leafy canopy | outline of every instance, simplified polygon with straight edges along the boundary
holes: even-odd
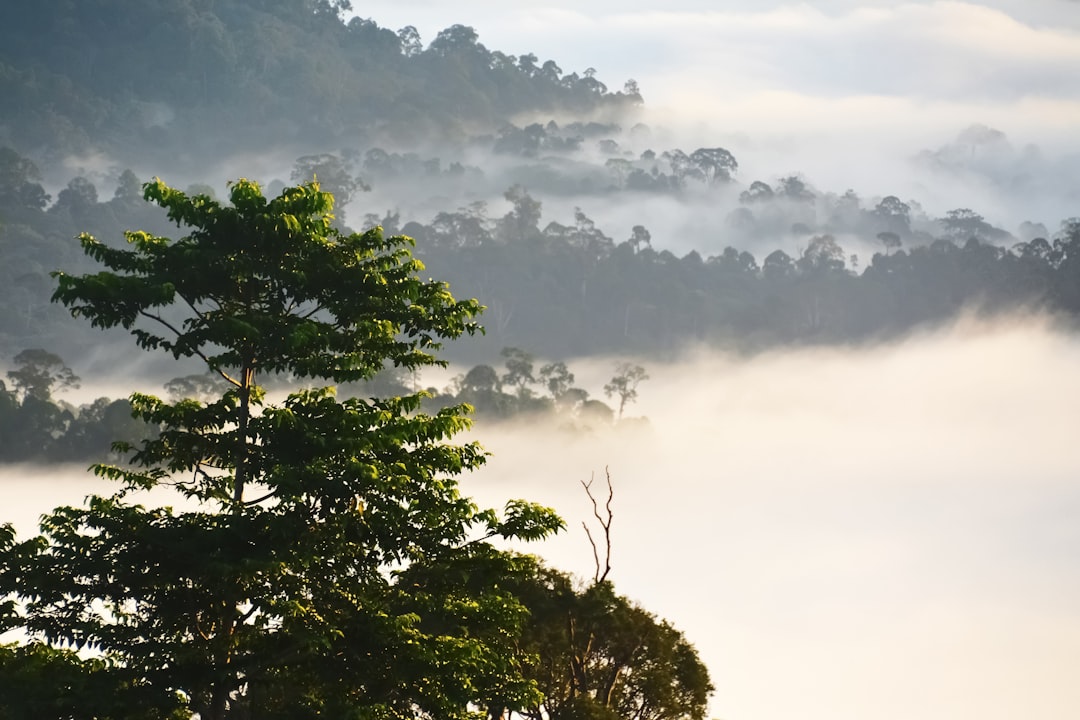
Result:
[[[498,689],[510,708],[536,704],[537,683],[525,678],[512,645],[527,611],[513,596],[496,586],[452,588],[435,597],[403,585],[401,571],[500,555],[487,541],[496,537],[541,538],[563,527],[551,510],[511,500],[503,518],[460,495],[454,476],[482,464],[485,453],[476,443],[450,444],[448,438],[468,426],[467,406],[448,407],[430,416],[419,411],[422,395],[338,401],[332,384],[370,378],[385,366],[412,369],[441,363],[433,354],[443,340],[477,332],[478,302],[454,300],[445,284],[417,278],[423,266],[410,255],[408,237],[384,237],[380,228],[347,236],[332,226],[333,197],[310,182],[267,200],[256,183],[242,179],[231,185],[229,206],[199,194],[188,196],[155,179],[143,189],[188,234],[176,241],[142,232],[126,232],[129,248],[113,248],[84,233],[81,246],[107,269],[84,277],[57,273],[55,299],[99,328],[127,328],[142,348],[200,360],[228,386],[219,396],[170,402],[139,393],[131,397],[133,411],[161,432],[137,444],[116,444],[130,456],[127,465],[95,465],[95,473],[120,483],[114,495],[91,496],[84,507],[60,507],[41,521],[42,535],[19,543],[10,531],[0,534],[1,629],[20,629],[41,658],[49,647],[90,648],[101,662],[64,664],[65,672],[86,672],[85,692],[119,696],[118,707],[145,708],[144,717],[380,718],[463,717]],[[275,373],[312,385],[271,403],[260,380]],[[181,493],[179,509],[134,503],[148,489]],[[459,608],[452,623],[434,616],[435,608]]]

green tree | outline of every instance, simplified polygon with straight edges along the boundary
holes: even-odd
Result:
[[[510,708],[537,703],[536,685],[523,679],[511,644],[526,615],[524,608],[493,586],[465,596],[418,596],[401,579],[406,570],[442,566],[479,553],[496,554],[488,538],[540,539],[563,525],[550,510],[511,500],[502,518],[460,496],[454,476],[483,462],[480,446],[445,442],[469,424],[460,405],[428,415],[418,411],[424,393],[381,399],[338,401],[330,384],[369,379],[387,365],[411,370],[442,363],[433,354],[445,339],[476,332],[477,301],[456,301],[443,283],[417,279],[422,266],[408,251],[408,237],[384,237],[379,229],[346,236],[332,225],[333,198],[315,183],[289,188],[269,201],[253,181],[232,183],[229,205],[182,193],[157,180],[145,185],[145,194],[189,233],[177,241],[141,232],[126,232],[131,248],[113,248],[84,233],[81,246],[106,269],[83,277],[58,273],[55,299],[99,328],[127,328],[142,348],[200,360],[230,386],[210,403],[186,398],[171,404],[147,395],[130,396],[135,414],[161,430],[160,435],[119,449],[131,452],[126,466],[97,465],[94,472],[119,484],[115,494],[89,497],[84,507],[60,507],[41,521],[42,535],[18,542],[10,531],[0,533],[0,598],[6,598],[0,630],[18,629],[37,652],[64,645],[91,649],[102,659],[118,705],[144,708],[160,717],[180,706],[184,717],[349,718],[466,717],[470,706],[500,688]],[[260,381],[277,373],[316,385],[270,404]],[[142,491],[169,488],[183,496],[179,508],[138,505]],[[440,603],[469,610],[453,624],[437,623],[429,611]]]
[[[138,700],[138,690],[125,683],[115,665],[99,658],[83,659],[75,651],[40,645],[0,645],[0,688],[6,689],[0,705],[0,718],[63,718],[67,720],[163,720],[183,717],[178,702],[171,708],[157,708],[141,706]]]

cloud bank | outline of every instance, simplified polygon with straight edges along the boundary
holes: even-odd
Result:
[[[1080,386],[1072,369],[1080,359],[1080,343],[1034,324],[1021,322],[1003,327],[962,324],[946,332],[861,351],[819,350],[769,354],[748,361],[706,354],[676,365],[649,368],[653,379],[641,386],[641,409],[651,420],[652,432],[628,437],[482,428],[477,435],[494,453],[490,466],[465,487],[494,504],[509,495],[528,497],[560,509],[572,529],[540,552],[586,577],[592,574],[592,555],[579,523],[592,511],[578,483],[610,466],[615,483],[614,580],[619,588],[683,629],[701,652],[718,686],[711,713],[726,720],[824,720],[1067,717],[1080,701],[1074,677],[1080,669],[1080,581],[1074,572],[1080,537],[1075,518],[1080,509],[1079,464],[1072,438]],[[610,367],[599,362],[591,373],[598,382]]]
[[[463,480],[464,491],[489,507],[519,496],[557,508],[571,529],[551,542],[527,548],[584,577],[592,576],[592,555],[579,524],[592,512],[578,483],[609,466],[615,483],[613,577],[618,588],[682,629],[702,653],[717,686],[711,716],[731,720],[910,720],[1068,718],[1080,704],[1080,581],[1074,569],[1080,549],[1080,458],[1075,451],[1076,407],[1080,406],[1080,339],[1057,333],[1035,318],[987,326],[972,322],[898,343],[854,350],[820,349],[769,353],[748,359],[707,352],[666,367],[646,362],[651,378],[640,386],[640,403],[629,410],[649,416],[650,430],[580,434],[541,425],[477,427],[475,434],[493,454],[487,467]],[[38,515],[61,503],[77,503],[104,482],[77,470],[2,468],[0,476],[5,502],[3,518],[27,533]],[[596,394],[611,373],[611,361],[571,361],[580,382]]]
[[[1074,80],[1080,65],[1080,17],[1075,4],[1066,0],[886,3],[852,0],[834,0],[817,3],[679,0],[661,8],[643,0],[581,4],[556,1],[509,4],[475,0],[451,5],[427,2],[399,6],[381,1],[365,3],[362,13],[391,28],[413,23],[429,42],[439,30],[454,23],[473,25],[489,48],[556,59],[567,72],[596,67],[600,78],[616,89],[630,76],[640,82],[648,108],[643,119],[656,129],[659,147],[666,137],[690,147],[721,144],[737,154],[743,180],[772,179],[801,170],[820,188],[840,193],[850,187],[865,195],[914,197],[934,213],[976,203],[998,208],[994,220],[1012,227],[1027,218],[1052,223],[1072,214],[1076,199],[1057,190],[1080,177],[1080,85]],[[1042,202],[1037,209],[1060,216],[1033,218],[1026,208],[1034,193],[1019,198],[974,183],[969,187],[912,169],[911,158],[923,150],[938,148],[975,123],[1003,131],[1017,146],[1037,145],[1046,156],[1067,166],[1046,173],[1054,202]]]

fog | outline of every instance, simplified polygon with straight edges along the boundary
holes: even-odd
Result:
[[[487,469],[465,485],[487,504],[518,494],[559,508],[571,530],[541,550],[561,566],[591,577],[592,554],[580,525],[592,509],[578,483],[610,466],[615,488],[613,581],[625,592],[684,630],[703,655],[717,686],[711,714],[727,720],[821,720],[1071,717],[1080,703],[1076,674],[1080,667],[1080,579],[1074,573],[1080,538],[1075,518],[1080,506],[1074,434],[1080,383],[1073,369],[1080,358],[1080,343],[1029,320],[993,327],[971,322],[899,344],[855,351],[819,350],[769,354],[749,360],[704,354],[676,365],[652,367],[636,410],[649,417],[651,432],[576,437],[556,430],[482,428],[478,435],[494,454]],[[600,378],[611,366],[598,361],[592,375]]]
[[[373,136],[343,138],[341,147],[293,144],[186,168],[134,167],[141,178],[157,175],[178,187],[207,182],[224,197],[224,181],[241,177],[290,182],[293,160],[302,155],[382,148],[477,168],[483,177],[433,179],[413,176],[395,179],[358,172],[373,188],[348,204],[348,221],[356,227],[367,213],[400,210],[402,221],[430,222],[436,214],[485,200],[494,219],[508,211],[501,193],[517,182],[545,204],[543,222],[569,223],[577,206],[618,242],[636,225],[647,226],[657,249],[715,254],[731,243],[760,255],[776,249],[796,250],[797,240],[781,235],[750,239],[731,232],[724,221],[738,204],[738,192],[756,179],[771,183],[797,173],[821,195],[854,189],[867,207],[888,194],[917,203],[930,219],[966,206],[1013,235],[1024,220],[1042,223],[1052,232],[1080,206],[1080,86],[1074,80],[1080,64],[1080,15],[1077,3],[1064,0],[911,1],[902,3],[837,0],[816,3],[678,0],[661,9],[643,0],[581,4],[557,0],[511,4],[474,0],[452,4],[425,2],[403,4],[374,0],[355,10],[385,27],[417,26],[425,43],[454,23],[473,26],[488,49],[555,60],[566,74],[591,68],[614,91],[629,77],[638,80],[646,103],[637,114],[620,118],[620,157],[635,159],[643,152],[722,146],[740,162],[735,186],[722,193],[606,193],[611,177],[592,137],[579,153],[560,157],[491,155],[489,145],[396,147]],[[109,193],[122,167],[100,153],[71,157],[48,171],[48,188],[55,196],[73,174],[86,175]],[[518,124],[572,119],[541,113],[513,120]],[[628,132],[639,121],[651,128],[645,136]],[[594,189],[577,191],[586,176]]]
[[[356,12],[388,27],[417,26],[426,42],[455,22],[473,26],[489,49],[555,59],[567,73],[595,67],[601,80],[617,90],[628,77],[638,80],[647,105],[639,119],[654,129],[658,144],[690,148],[722,145],[737,155],[743,184],[802,172],[819,190],[842,193],[850,187],[866,197],[890,195],[916,199],[935,217],[957,207],[971,207],[1011,232],[1025,219],[1052,225],[1076,213],[1080,175],[1080,143],[1074,131],[1080,120],[1080,88],[1074,78],[1080,63],[1080,17],[1076,3],[1067,0],[885,3],[851,0],[812,3],[681,0],[658,7],[644,1],[571,3],[561,0],[508,4],[476,0],[448,5],[431,2],[403,4],[379,1],[366,3]],[[1001,130],[1013,147],[1012,154],[999,148],[995,167],[964,162],[931,166],[918,160],[923,153],[940,151],[972,124]]]
[[[912,720],[1072,718],[1080,707],[1080,524],[1080,456],[1076,451],[1080,341],[1042,318],[1026,316],[991,322],[963,318],[943,330],[870,346],[775,350],[750,357],[702,349],[668,365],[640,359],[650,374],[629,414],[649,419],[631,429],[577,432],[557,424],[479,424],[471,434],[493,453],[487,465],[462,484],[484,506],[520,497],[553,506],[568,520],[568,532],[531,550],[586,579],[593,573],[591,548],[580,526],[592,513],[580,483],[610,470],[614,484],[613,579],[618,589],[684,631],[706,661],[717,687],[709,715],[720,720]],[[807,240],[786,230],[802,219],[780,207],[767,230],[742,235],[726,222],[746,185],[800,174],[819,197],[814,231],[828,231],[822,198],[854,188],[865,211],[886,194],[914,201],[913,222],[924,229],[950,209],[969,207],[1012,234],[1024,220],[1044,223],[1051,236],[1062,219],[1080,214],[1080,4],[1072,0],[930,1],[826,0],[822,2],[671,0],[661,9],[646,0],[522,3],[370,1],[357,10],[385,27],[417,26],[426,44],[453,23],[473,26],[488,49],[555,59],[567,74],[593,67],[613,91],[634,77],[647,105],[620,123],[618,157],[637,159],[642,151],[724,146],[739,160],[736,184],[664,192],[608,191],[604,155],[590,137],[577,154],[497,155],[477,145],[384,148],[482,169],[468,178],[364,177],[373,187],[346,206],[348,224],[360,228],[365,214],[399,210],[404,224],[484,200],[490,220],[511,210],[502,192],[517,182],[544,204],[542,221],[571,224],[577,206],[618,243],[637,225],[649,228],[654,248],[714,255],[730,244],[763,256],[777,247],[797,256]],[[134,352],[127,341],[68,359],[85,386],[61,398],[76,403],[138,390],[161,394],[160,380],[197,371]],[[105,487],[81,468],[0,467],[1,522],[12,521],[25,535],[42,512]],[[140,178],[159,175],[172,186],[208,183],[224,198],[224,181],[242,176],[288,182],[296,157],[345,149],[295,144],[190,170],[135,166]],[[108,198],[121,166],[102,153],[87,153],[47,169],[47,184],[54,197],[73,174],[89,176]],[[616,358],[563,359],[596,398]],[[879,247],[842,235],[843,248],[866,259]],[[363,152],[377,143],[367,136],[345,146]],[[442,387],[457,368],[421,383]],[[589,191],[575,192],[585,178],[600,178]],[[553,118],[515,117],[518,126]]]
[[[493,454],[485,468],[463,480],[464,490],[488,506],[519,496],[555,507],[568,521],[569,531],[542,545],[529,547],[563,568],[591,578],[592,554],[580,525],[592,512],[579,482],[610,469],[615,489],[612,578],[619,590],[676,624],[699,649],[717,685],[710,716],[727,720],[905,720],[1070,718],[1080,706],[1080,579],[1075,572],[1080,543],[1076,407],[1080,406],[1080,341],[1030,317],[990,325],[967,319],[946,330],[871,348],[780,351],[749,358],[701,352],[674,365],[647,364],[650,375],[627,414],[648,416],[647,429],[576,434],[554,426],[481,424],[472,432]],[[76,502],[100,482],[71,469],[47,471],[3,469],[4,518],[27,530],[37,514],[58,503]],[[570,361],[581,385],[596,391],[610,374],[610,360]]]

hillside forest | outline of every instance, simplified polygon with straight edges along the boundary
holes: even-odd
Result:
[[[581,578],[541,559],[543,542],[568,528],[553,508],[518,498],[489,509],[469,498],[459,478],[485,464],[484,429],[554,432],[569,445],[599,437],[648,438],[651,421],[636,408],[653,368],[701,351],[745,358],[808,348],[870,348],[974,317],[986,320],[1036,315],[1071,337],[1080,321],[1080,216],[1007,218],[992,206],[927,210],[941,200],[821,186],[796,167],[749,175],[756,163],[724,137],[688,138],[646,117],[648,89],[631,78],[603,82],[603,68],[564,69],[553,59],[489,49],[472,27],[457,23],[426,39],[412,26],[384,28],[348,0],[39,0],[3,10],[0,21],[0,359],[0,467],[10,473],[90,465],[95,489],[44,515],[32,533],[0,517],[0,689],[0,718],[202,720],[336,717],[355,719],[704,720],[716,685],[690,637],[612,584],[612,526],[619,497],[618,474],[581,482],[594,575]],[[957,173],[1017,155],[1003,132],[977,123],[912,159],[921,172]],[[120,377],[131,384],[119,397],[98,389]],[[609,368],[599,383],[576,368]]]

